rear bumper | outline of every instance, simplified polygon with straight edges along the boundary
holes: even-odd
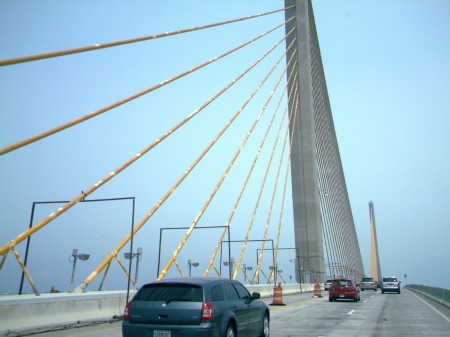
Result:
[[[382,287],[382,291],[385,292],[398,292],[400,291],[400,287]]]
[[[348,292],[344,293],[334,292],[329,292],[329,298],[332,299],[353,299],[357,298],[358,295],[357,292]]]
[[[124,321],[122,325],[122,331],[123,337],[154,337],[154,330],[167,330],[171,332],[170,336],[173,337],[195,336],[198,337],[220,337],[219,327],[217,323],[203,323],[199,325],[175,325],[158,325],[152,324],[132,323],[128,321]]]

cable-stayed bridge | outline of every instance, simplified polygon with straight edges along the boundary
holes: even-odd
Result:
[[[0,158],[10,177],[4,188],[12,212],[5,217],[0,250],[2,283],[26,291],[46,291],[52,285],[65,290],[74,278],[77,252],[90,254],[89,260],[78,262],[74,290],[126,288],[127,279],[135,283],[133,259],[125,261],[124,253],[135,254],[142,248],[139,281],[189,274],[238,278],[247,283],[299,282],[306,283],[338,275],[360,279],[364,272],[335,133],[311,2],[287,0],[274,9],[240,16],[236,11],[226,20],[165,31],[155,30],[148,34],[20,56],[12,55],[0,61],[0,71],[12,83],[7,100],[13,102],[22,113],[5,127]],[[217,32],[211,40],[210,30]]]

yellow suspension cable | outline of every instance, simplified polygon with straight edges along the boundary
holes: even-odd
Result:
[[[259,204],[260,201],[262,196],[262,192],[268,175],[275,149],[273,149],[265,174],[261,188],[255,206],[252,216],[252,218],[244,241],[242,250],[237,263],[234,274],[233,275],[233,279],[236,279],[238,271],[242,261],[243,255],[244,254],[249,237]],[[264,108],[265,110],[267,106],[271,100],[276,89],[280,83],[282,78],[281,76],[280,78],[265,104]],[[282,77],[286,71],[282,73]]]
[[[280,157],[280,161],[278,167],[276,178],[272,193],[272,197],[266,222],[261,249],[259,255],[257,263],[257,267],[253,277],[253,281],[257,277],[260,269],[265,246],[265,240],[266,240],[269,228],[273,206],[275,199],[278,183],[280,172],[281,167],[285,151],[286,146],[289,127],[287,125],[286,129],[283,146]],[[275,143],[273,151],[275,151],[275,147],[281,132],[285,117],[288,109],[286,107],[283,118]]]
[[[261,268],[260,266],[261,264],[261,258],[259,258],[253,279],[254,280],[258,277],[258,273]],[[291,100],[291,98],[296,91],[295,92],[296,87],[294,85],[291,87],[291,91],[288,94],[288,105]],[[263,243],[262,248],[261,255],[262,255],[264,248],[265,244],[266,234],[265,234]],[[286,85],[287,86],[291,79],[294,72],[291,72]],[[280,125],[280,130],[279,128],[277,139],[279,135],[281,130],[282,125]],[[294,66],[294,68],[297,63],[297,61],[295,61]],[[284,113],[285,115],[287,111],[287,107]],[[281,102],[281,99],[278,105],[279,106]],[[283,147],[283,152],[284,150],[284,145]],[[288,62],[288,66],[289,68],[289,64]],[[288,127],[286,128],[289,128],[289,124]]]
[[[270,123],[263,138],[258,151],[257,152],[252,165],[247,176],[232,210],[228,219],[225,225],[225,227],[215,249],[206,269],[203,277],[207,277],[210,269],[213,265],[215,259],[220,248],[226,233],[233,218],[241,199],[244,192],[252,174],[257,161],[258,161],[259,155],[263,147],[268,134],[270,131],[272,125],[275,118],[275,114],[274,114]],[[287,68],[293,60],[292,56],[288,63]],[[287,48],[289,49],[294,45],[292,44]],[[295,55],[296,51],[292,54]],[[282,98],[284,95],[283,91]],[[279,101],[281,102],[282,97]],[[297,61],[293,64],[295,65]],[[288,83],[290,79],[289,76]]]
[[[180,273],[181,277],[185,278],[184,277],[184,275],[181,268],[176,260],[173,262],[175,263],[177,268]]]
[[[133,284],[135,286],[136,284],[134,280],[130,275],[128,272],[127,268],[124,265],[116,253],[116,256],[115,257],[122,269]]]
[[[0,61],[0,67],[16,64],[51,58],[69,55],[79,53],[96,50],[122,45],[145,41],[179,34],[186,33],[232,23],[260,17],[267,15],[272,14],[295,7],[293,6],[273,11],[250,16],[206,25],[185,29],[136,38],[101,44],[97,44],[90,46],[82,47],[59,51],[46,53],[23,57],[1,60]]]
[[[126,103],[153,91],[159,88],[185,76],[216,61],[257,40],[283,26],[289,20],[247,42],[238,46],[191,69],[166,80],[135,94],[121,100],[103,108],[95,111],[54,128],[19,142],[6,147],[0,150],[0,155],[2,155],[42,139],[85,121]]]
[[[9,250],[10,245],[16,245],[27,238],[62,214],[66,211],[85,198],[136,161],[172,134],[215,100],[258,64],[282,42],[292,31],[291,31],[272,48],[241,74],[195,111],[188,116],[161,136],[154,142],[126,162],[94,185],[87,189],[71,201],[58,209],[43,220],[11,241],[0,248],[0,255],[4,256],[2,263],[3,264],[6,257],[5,253]],[[135,228],[135,234],[140,228]],[[131,233],[128,240],[131,239]]]
[[[289,148],[287,165],[286,169],[285,178],[284,188],[281,207],[279,221],[275,251],[274,258],[274,264],[276,267],[277,263],[278,253],[279,247],[280,237],[283,220],[284,209],[285,199],[287,188],[287,184],[289,175],[290,163],[290,158],[292,150],[293,140],[293,133],[295,129],[297,112],[298,110],[299,97],[297,89],[298,87],[298,77],[296,76],[297,82],[296,80],[295,88],[294,92],[298,94],[295,95],[295,101],[293,105],[295,107],[294,111],[293,124],[291,128],[292,132],[290,136],[290,143]],[[292,121],[292,118],[289,119]]]
[[[158,280],[164,279],[173,262],[176,258],[187,241],[198,222],[201,218],[228,174],[230,170],[256,126],[264,112],[265,107],[260,113],[251,127],[249,131],[246,135],[244,139],[219,181],[216,185],[209,197],[200,211],[189,228],[187,232],[174,252],[172,256],[165,267],[160,273]],[[267,80],[285,56],[288,50],[286,50],[269,72],[263,80],[257,87],[244,104],[239,108],[238,114],[245,108],[250,101],[256,94],[262,86]],[[282,77],[278,81],[276,88],[281,81]],[[285,76],[286,68],[282,75]]]

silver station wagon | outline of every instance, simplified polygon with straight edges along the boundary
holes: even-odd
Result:
[[[122,332],[124,337],[157,337],[206,336],[229,337],[259,336],[268,337],[270,315],[268,306],[260,300],[260,293],[251,294],[239,281],[221,278],[179,278],[153,282],[142,286],[125,308]]]

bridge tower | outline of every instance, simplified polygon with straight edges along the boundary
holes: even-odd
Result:
[[[312,9],[310,0],[285,0],[285,8],[294,5],[292,9],[286,10],[286,19],[297,17],[286,25],[286,33],[291,31],[295,26],[296,30],[294,34],[290,34],[286,42],[288,47],[295,37],[297,42],[296,66],[288,67],[288,77],[291,72],[298,72],[298,102],[296,107],[294,98],[289,101],[290,124],[292,141],[291,160],[291,172],[294,216],[295,242],[298,254],[301,282],[311,283],[315,278],[324,283],[326,278],[323,239],[322,218],[321,214],[317,162],[317,156],[314,119],[315,111],[314,96],[317,86],[326,86],[322,67],[321,72],[322,76],[319,80],[313,76],[313,62],[319,61],[321,66],[320,52],[317,53],[318,44]],[[291,49],[286,56],[288,61],[295,50]],[[289,93],[294,83],[289,83]],[[292,120],[294,115],[296,120]]]
[[[371,259],[370,276],[374,278],[377,281],[381,281],[382,277],[381,276],[381,272],[379,259],[378,250],[376,230],[374,210],[374,206],[373,201],[369,201],[369,208],[371,227]]]

